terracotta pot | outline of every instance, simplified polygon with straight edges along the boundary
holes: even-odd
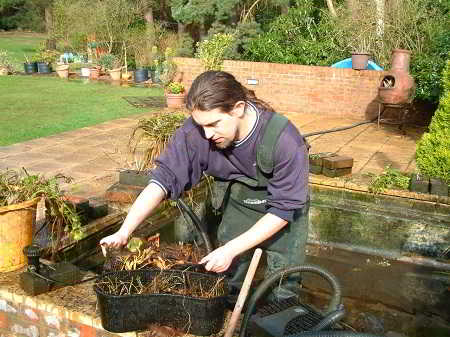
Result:
[[[122,78],[122,79],[128,81],[130,78],[131,80],[132,75],[133,74],[129,72],[125,72],[121,74]]]
[[[185,94],[183,93],[181,94],[166,94],[167,106],[169,108],[181,108],[184,106],[184,102]]]
[[[370,55],[366,53],[352,53],[352,69],[357,70],[363,70],[367,69],[368,65],[368,62]]]
[[[115,81],[119,81],[121,78],[121,68],[118,68],[109,70],[108,71],[112,80]]]
[[[69,65],[65,64],[59,64],[61,65],[56,65],[56,67],[55,69],[57,73],[60,78],[68,78],[69,72]]]
[[[0,76],[5,76],[9,74],[9,72],[7,68],[1,67],[0,68]]]
[[[98,79],[100,75],[100,72],[99,68],[95,67],[91,68],[90,69],[90,78],[96,80]]]

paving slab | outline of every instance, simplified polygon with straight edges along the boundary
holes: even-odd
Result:
[[[149,112],[127,118],[123,118],[83,128],[0,148],[0,169],[25,167],[33,172],[45,174],[63,173],[74,178],[73,183],[63,185],[68,191],[85,194],[101,193],[118,180],[118,170],[125,168],[132,168],[136,158],[128,151],[128,140],[139,119],[156,115]],[[409,126],[400,131],[398,127],[386,125],[378,126],[373,123],[338,132],[308,137],[311,147],[311,153],[332,152],[350,156],[354,159],[353,175],[363,176],[368,172],[381,173],[387,165],[410,172],[416,171],[415,154],[415,145],[424,129]],[[302,114],[286,113],[285,115],[292,120],[302,134],[351,125],[359,120],[347,117],[325,116],[318,114]],[[367,177],[361,180],[367,181]]]

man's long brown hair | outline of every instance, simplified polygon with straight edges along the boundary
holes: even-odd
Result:
[[[251,102],[258,107],[266,110],[273,111],[270,105],[256,97],[254,91],[248,89],[241,84],[232,74],[221,71],[206,71],[198,76],[193,82],[187,96],[187,101],[186,106],[191,111],[195,110],[206,111],[219,108],[224,112],[230,112],[238,101]]]

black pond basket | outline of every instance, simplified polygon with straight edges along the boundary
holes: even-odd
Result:
[[[213,334],[218,332],[223,328],[226,305],[226,293],[222,296],[210,298],[196,298],[187,296],[171,294],[141,294],[113,295],[105,293],[99,283],[112,281],[130,282],[131,279],[138,280],[144,285],[149,283],[159,274],[175,276],[179,279],[188,279],[191,284],[200,280],[204,289],[211,288],[218,280],[220,276],[193,272],[174,270],[163,271],[154,269],[112,272],[103,274],[97,281],[93,288],[97,296],[103,329],[118,333],[142,330],[147,330],[151,324],[165,325],[191,334],[204,336]],[[224,287],[226,292],[227,286],[225,282]]]

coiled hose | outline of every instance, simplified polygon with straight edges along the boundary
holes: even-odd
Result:
[[[177,200],[177,204],[179,205],[180,209],[188,215],[192,221],[195,227],[201,236],[205,244],[206,249],[208,254],[212,252],[213,251],[213,247],[211,243],[207,234],[205,226],[189,206],[188,206],[181,198]]]
[[[341,310],[340,306],[342,290],[337,278],[326,270],[316,265],[308,264],[285,268],[271,275],[262,282],[255,291],[249,300],[245,314],[241,324],[241,328],[239,337],[245,337],[249,319],[255,308],[256,304],[259,299],[273,284],[289,274],[300,272],[308,272],[316,274],[324,278],[331,286],[333,294],[327,309],[328,316],[315,327],[322,327],[322,322],[325,321],[323,325],[324,327],[329,325],[330,319],[334,319],[335,315],[329,316],[334,312]],[[318,334],[322,332],[314,332]]]

